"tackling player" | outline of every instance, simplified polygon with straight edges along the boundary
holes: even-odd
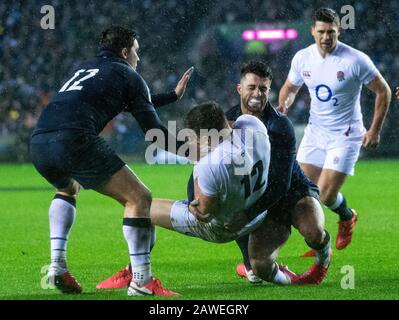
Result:
[[[330,235],[324,228],[324,217],[322,209],[319,203],[319,192],[317,187],[306,177],[295,159],[296,149],[296,143],[293,125],[289,119],[275,110],[269,102],[269,96],[272,80],[271,70],[261,61],[252,61],[241,68],[240,82],[237,86],[237,91],[240,96],[240,104],[230,109],[226,114],[229,121],[235,121],[241,114],[250,114],[259,118],[265,125],[268,130],[271,144],[271,163],[269,171],[269,182],[264,197],[263,208],[269,211],[268,219],[273,220],[276,225],[281,225],[290,231],[292,224],[304,238],[306,242],[316,253],[316,262],[306,274],[302,275],[300,281],[296,280],[296,284],[320,284],[326,275],[330,261]],[[239,264],[235,270],[239,275],[247,278],[250,282],[255,283],[261,280],[253,274],[248,254],[248,237],[244,236],[236,241],[243,255],[244,264]],[[276,251],[285,243],[276,243]]]
[[[265,253],[274,253],[268,248],[274,244],[274,239],[287,238],[290,234],[281,228],[265,223],[266,211],[255,211],[256,203],[265,192],[268,181],[268,171],[270,160],[270,144],[267,130],[261,121],[255,117],[248,115],[243,115],[239,117],[231,128],[221,108],[215,102],[208,102],[194,107],[187,116],[187,124],[195,133],[199,159],[194,168],[194,184],[195,204],[188,201],[154,200],[151,207],[151,219],[153,224],[187,235],[197,237],[210,242],[222,243],[232,241],[243,235],[251,233],[249,245],[251,262],[257,273],[262,279],[278,284],[290,284],[295,275],[287,269],[278,266],[275,261],[277,255]],[[213,149],[209,144],[209,136],[202,133],[203,129],[208,130],[216,129],[222,138]],[[97,288],[116,288],[116,282],[108,279],[98,285]],[[126,286],[127,281],[123,277],[118,277],[120,287]],[[129,278],[129,270],[127,266],[125,278]],[[244,138],[251,136],[252,140]],[[210,151],[204,153],[200,150]]]
[[[286,113],[293,102],[301,86],[305,83],[308,88],[311,99],[310,118],[298,151],[297,159],[306,175],[319,186],[321,202],[339,215],[339,226],[336,242],[336,249],[344,249],[351,241],[354,228],[357,221],[356,211],[348,207],[346,200],[340,191],[347,177],[354,174],[354,168],[362,145],[366,148],[376,148],[380,139],[380,134],[391,99],[391,91],[387,83],[367,55],[337,40],[341,30],[339,16],[334,10],[327,8],[321,8],[314,13],[311,30],[315,43],[304,49],[297,52],[292,61],[288,77],[279,94],[279,110]],[[360,103],[360,95],[363,84],[376,95],[374,117],[370,127],[367,132],[363,125]]]
[[[177,294],[163,287],[159,280],[152,277],[150,262],[150,246],[155,235],[150,220],[151,193],[126,164],[122,161],[99,135],[108,122],[121,112],[131,112],[145,133],[148,129],[157,128],[168,134],[167,129],[162,125],[152,103],[161,105],[175,101],[182,96],[190,76],[191,70],[186,72],[174,91],[166,94],[151,97],[146,83],[136,71],[139,45],[134,32],[121,27],[113,27],[103,31],[100,43],[100,52],[95,58],[82,64],[65,83],[42,113],[32,135],[31,146],[31,156],[33,163],[40,174],[58,190],[49,208],[51,251],[51,263],[48,273],[49,280],[64,293],[79,293],[83,290],[68,270],[66,256],[68,236],[75,219],[77,194],[81,185],[113,198],[124,205],[123,233],[128,245],[133,274],[132,284],[137,290],[130,289],[129,295],[142,295],[143,290],[148,294],[171,296]]]

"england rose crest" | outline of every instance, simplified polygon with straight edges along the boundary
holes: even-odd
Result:
[[[343,71],[338,71],[337,74],[337,78],[339,82],[340,80],[340,82],[346,79],[344,77],[345,75]]]

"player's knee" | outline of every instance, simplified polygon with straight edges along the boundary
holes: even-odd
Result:
[[[263,257],[262,259],[258,258],[251,258],[250,261],[254,274],[260,278],[266,281],[269,281],[272,275],[274,268],[275,259],[270,256],[268,257]]]
[[[126,198],[125,207],[133,207],[139,212],[149,211],[151,206],[152,199],[152,195],[150,191],[146,188],[143,187],[138,190],[133,191],[133,190],[128,193]]]
[[[321,228],[314,227],[313,229],[308,232],[308,234],[304,237],[307,243],[312,247],[316,247],[321,244],[324,238],[324,230]]]
[[[324,233],[324,214],[322,209],[320,203],[313,198],[308,197],[301,200],[298,204],[295,210],[294,216],[296,217],[295,221],[296,221],[298,230],[304,238],[307,243],[313,247],[319,245],[323,241]]]
[[[58,188],[56,193],[61,195],[73,198],[76,198],[79,192],[80,188],[80,184],[76,181],[73,180],[66,188],[59,189]]]

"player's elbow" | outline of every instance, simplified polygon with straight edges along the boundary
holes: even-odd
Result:
[[[382,76],[379,76],[370,83],[369,88],[376,94],[377,98],[379,98],[383,100],[388,103],[391,101],[392,93],[392,91],[389,85],[386,81]]]
[[[388,84],[386,83],[384,90],[385,96],[387,101],[391,101],[392,95],[392,91]]]

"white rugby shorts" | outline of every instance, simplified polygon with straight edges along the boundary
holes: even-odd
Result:
[[[354,176],[354,168],[359,156],[361,145],[362,147],[362,138],[366,131],[365,131],[364,127],[354,127],[347,131],[327,132],[312,124],[309,124],[305,129],[304,135],[299,147],[297,155],[297,161],[301,163],[310,164],[323,169],[329,169],[349,175]]]
[[[172,205],[170,214],[171,222],[174,230],[182,234],[190,236],[197,237],[210,242],[223,243],[232,241],[255,230],[263,221],[267,215],[266,211],[260,214],[237,232],[232,232],[225,228],[223,224],[214,219],[207,223],[199,221],[189,210],[189,202],[185,200],[177,201]]]

